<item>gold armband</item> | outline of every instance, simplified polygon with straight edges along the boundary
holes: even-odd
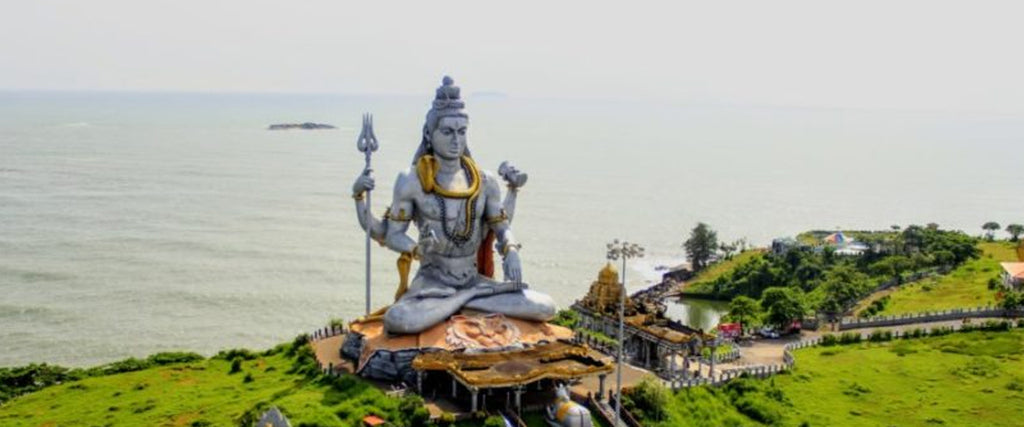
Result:
[[[491,218],[488,218],[487,221],[490,224],[495,224],[509,220],[508,219],[508,217],[504,209],[502,209],[499,215]]]
[[[352,197],[355,201],[360,201],[364,200],[365,196],[365,192],[359,192],[361,193],[353,194]]]
[[[397,221],[406,222],[411,220],[411,216],[407,216],[404,209],[399,209],[398,213],[396,214],[392,212],[388,218],[392,220]]]

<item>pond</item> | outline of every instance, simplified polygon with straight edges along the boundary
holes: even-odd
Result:
[[[721,317],[727,314],[729,303],[725,301],[712,300],[689,298],[683,298],[679,299],[668,299],[665,301],[667,306],[666,316],[693,328],[708,330],[717,326]]]

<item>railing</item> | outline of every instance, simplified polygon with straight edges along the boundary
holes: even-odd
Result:
[[[1009,310],[992,306],[971,308],[957,308],[948,310],[885,316],[879,316],[868,318],[843,318],[837,325],[840,331],[845,330],[902,325],[943,321],[960,320],[966,318],[990,318],[1019,317],[1024,316],[1024,309]]]
[[[343,335],[347,333],[347,331],[343,325],[330,325],[322,328],[318,328],[310,333],[310,341],[316,341],[325,339],[340,335]]]

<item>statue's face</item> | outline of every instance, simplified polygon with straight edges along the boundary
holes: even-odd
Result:
[[[465,151],[466,145],[466,136],[468,124],[468,119],[463,117],[444,117],[439,120],[438,126],[431,132],[431,142],[435,155],[447,159],[457,159],[461,157]]]

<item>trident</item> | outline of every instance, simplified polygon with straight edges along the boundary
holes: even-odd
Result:
[[[365,113],[362,119],[362,128],[359,136],[357,139],[357,149],[365,154],[365,165],[364,172],[368,177],[371,172],[371,161],[372,153],[378,150],[379,146],[373,130],[373,117],[369,113]],[[366,194],[366,199],[364,217],[368,219],[366,229],[366,285],[365,296],[366,306],[365,310],[367,317],[370,313],[371,307],[371,292],[370,288],[371,278],[371,237],[370,232],[372,227],[369,222],[371,202],[370,194],[372,190],[368,190]]]

